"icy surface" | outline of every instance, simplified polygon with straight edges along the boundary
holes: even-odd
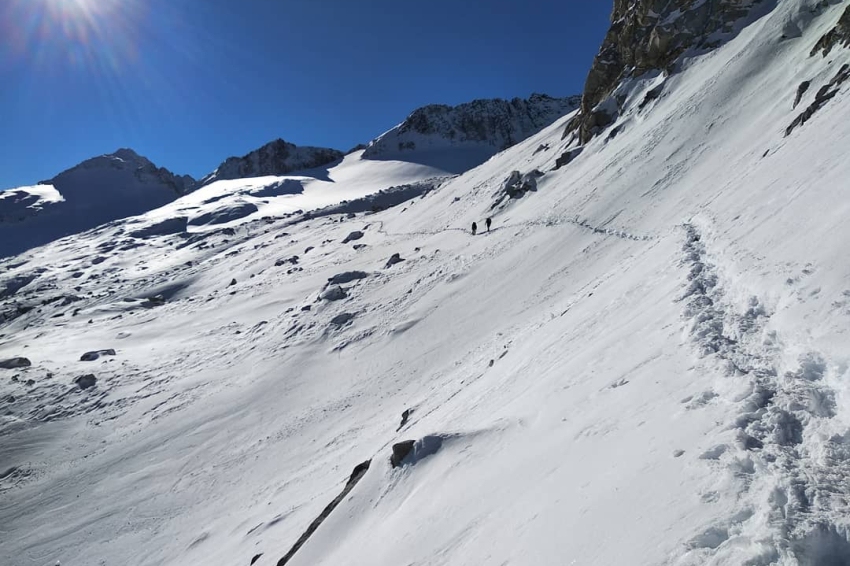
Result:
[[[799,83],[812,80],[804,105],[850,60],[850,49],[810,58],[811,47],[837,22],[844,6],[835,3],[801,27],[800,38],[782,40],[782,29],[812,3],[784,0],[722,48],[686,61],[680,73],[645,77],[630,84],[613,136],[597,136],[570,162],[555,170],[555,161],[567,150],[562,120],[465,174],[440,182],[387,210],[319,215],[319,208],[447,173],[400,162],[348,158],[324,179],[308,177],[218,182],[153,212],[45,246],[0,263],[0,360],[26,356],[32,366],[0,371],[0,526],[0,563],[15,566],[93,564],[151,565],[240,564],[275,565],[344,489],[356,465],[371,459],[369,468],[292,558],[290,565],[492,564],[845,566],[850,555],[850,265],[847,261],[850,112],[848,84],[802,126],[785,137]],[[181,221],[242,200],[259,211],[221,224],[183,227]],[[536,171],[536,187],[493,212],[507,178]],[[389,464],[393,444],[413,440],[413,450],[396,469]],[[472,237],[468,227],[492,214],[492,230]],[[109,349],[116,354],[80,362],[84,353]],[[97,380],[84,390],[76,380],[89,374]],[[343,291],[337,300],[321,299],[329,288]],[[640,104],[663,81],[663,94]],[[362,238],[341,244],[355,230]],[[385,267],[395,253],[405,260]]]

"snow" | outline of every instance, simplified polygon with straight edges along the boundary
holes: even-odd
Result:
[[[16,288],[4,305],[39,303],[0,327],[0,359],[27,356],[33,368],[0,371],[0,397],[6,405],[0,426],[0,563],[21,566],[56,564],[244,564],[275,565],[342,490],[356,465],[371,459],[371,465],[288,564],[608,564],[840,566],[850,557],[850,353],[850,282],[846,142],[850,133],[849,84],[792,135],[784,137],[798,83],[812,79],[804,106],[850,57],[848,49],[809,58],[811,47],[837,20],[842,6],[834,5],[802,27],[799,39],[780,40],[785,23],[809,4],[785,0],[723,47],[692,60],[664,81],[662,95],[641,109],[642,94],[630,97],[619,115],[617,137],[598,136],[570,163],[554,171],[568,117],[475,168],[386,211],[277,219],[295,209],[310,210],[446,173],[438,169],[350,156],[324,179],[307,176],[218,182],[148,214],[55,242],[3,262],[0,289]],[[184,215],[187,219],[236,202],[254,203],[259,211],[210,229],[193,226],[189,233],[127,236],[133,229]],[[506,178],[538,169],[537,189],[499,209],[490,232],[471,237],[471,222],[483,224]],[[393,443],[419,441],[402,466],[389,466]],[[655,74],[633,84],[636,95],[660,84]],[[82,391],[72,380],[94,373],[97,385]],[[108,349],[117,354],[83,363],[81,354]],[[334,285],[346,292],[340,300],[319,300]],[[341,244],[355,230],[364,237]],[[397,252],[405,261],[386,265]]]

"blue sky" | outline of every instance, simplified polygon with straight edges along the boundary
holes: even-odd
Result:
[[[612,3],[608,0],[428,0],[3,0],[0,4],[0,72],[3,79],[0,101],[3,147],[0,157],[0,189],[42,181],[89,157],[128,147],[175,172],[200,177],[231,155],[241,155],[279,136],[298,145],[318,145],[346,150],[367,141],[401,121],[411,110],[429,103],[455,104],[478,98],[526,96],[536,91],[558,96],[580,93],[592,60],[607,29]]]

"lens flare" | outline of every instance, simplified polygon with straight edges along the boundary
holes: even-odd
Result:
[[[144,4],[137,0],[5,0],[0,11],[2,18],[2,31],[6,38],[7,46],[23,62],[40,70],[57,66],[68,65],[78,67],[86,65],[96,68],[108,67],[115,71],[120,71],[123,64],[130,63],[138,57],[138,25],[145,17]]]

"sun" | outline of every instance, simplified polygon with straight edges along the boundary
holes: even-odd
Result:
[[[32,67],[50,67],[55,69],[57,65],[87,66],[102,68],[104,61],[110,66],[125,63],[134,57],[138,48],[138,29],[144,17],[144,3],[140,0],[0,0],[0,30],[13,50]]]

